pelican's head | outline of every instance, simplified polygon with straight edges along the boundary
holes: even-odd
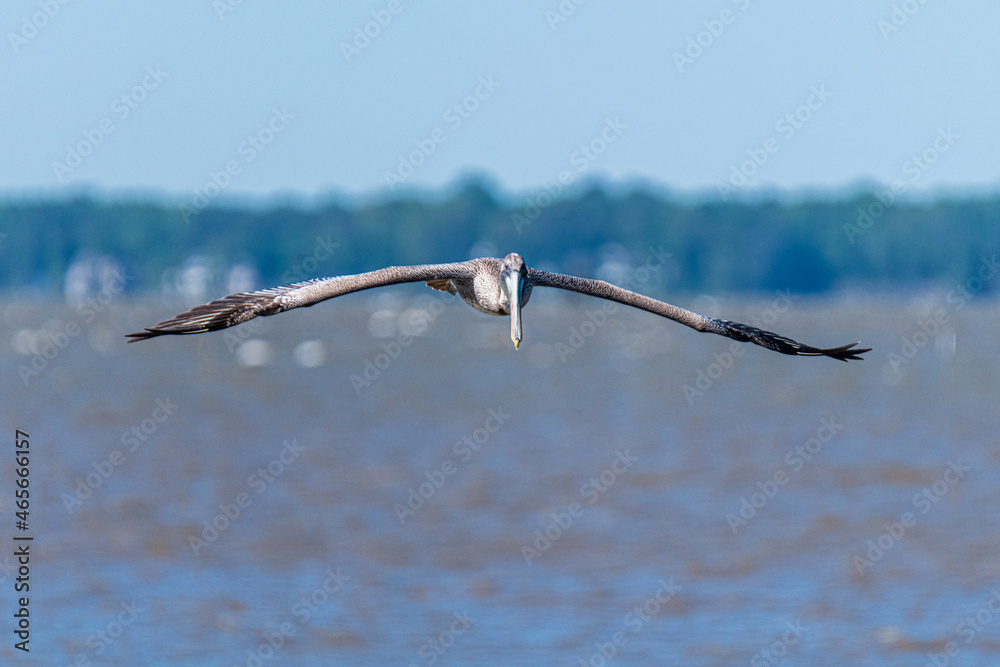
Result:
[[[522,305],[526,301],[525,296],[527,268],[522,257],[516,253],[510,253],[503,259],[500,275],[500,288],[508,300],[511,319],[511,338],[517,350],[522,337],[520,313]]]

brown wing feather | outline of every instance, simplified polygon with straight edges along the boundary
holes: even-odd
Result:
[[[179,335],[203,333],[233,326],[259,316],[268,316],[299,307],[308,307],[328,299],[369,288],[409,282],[450,283],[451,278],[468,278],[473,276],[478,260],[458,263],[391,267],[360,274],[313,280],[254,292],[234,294],[194,308],[143,330],[125,335],[129,343],[163,335]]]
[[[451,293],[451,294],[455,294],[456,290],[450,278],[445,279],[438,279],[426,281],[426,284],[433,289]]]
[[[826,356],[845,361],[862,359],[861,355],[871,348],[855,348],[858,342],[838,347],[825,349],[808,346],[783,336],[743,324],[704,316],[624,289],[603,281],[586,279],[568,275],[529,269],[529,275],[532,283],[537,286],[550,286],[595,296],[645,310],[688,326],[698,331],[714,333],[744,342],[750,342],[784,354],[804,356]]]
[[[180,335],[202,333],[226,328],[249,320],[259,315],[264,316],[272,315],[286,309],[280,297],[297,286],[292,285],[284,287],[249,293],[237,293],[194,308],[148,328],[127,335],[128,343],[168,334]]]

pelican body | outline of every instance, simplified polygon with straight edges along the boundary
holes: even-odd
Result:
[[[457,263],[389,267],[360,274],[319,279],[253,292],[234,294],[197,307],[157,324],[126,336],[129,343],[158,336],[193,334],[217,330],[240,324],[258,316],[268,316],[299,307],[307,307],[331,298],[370,288],[410,282],[426,282],[430,287],[458,295],[473,308],[487,314],[510,317],[510,334],[516,350],[522,339],[521,309],[528,303],[533,287],[542,286],[559,288],[613,301],[644,310],[680,323],[699,331],[722,335],[739,341],[748,342],[785,354],[803,356],[825,356],[842,360],[858,360],[871,348],[856,348],[858,342],[834,348],[815,348],[774,333],[732,321],[707,317],[605,282],[529,268],[518,253],[510,253],[504,258],[479,258]]]

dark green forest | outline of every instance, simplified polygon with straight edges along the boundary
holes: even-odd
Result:
[[[0,205],[0,286],[6,292],[60,293],[67,269],[79,259],[107,257],[124,269],[126,291],[159,290],[166,274],[198,255],[217,267],[250,266],[258,288],[320,276],[356,273],[389,265],[459,261],[480,254],[522,253],[529,265],[592,277],[609,255],[638,269],[654,251],[670,253],[669,269],[658,274],[660,284],[681,291],[751,291],[786,289],[805,294],[845,289],[919,289],[965,281],[1000,248],[1000,197],[941,199],[925,202],[883,202],[874,194],[819,199],[696,203],[646,191],[612,192],[598,186],[571,196],[551,196],[543,190],[528,197],[501,199],[480,183],[468,183],[444,198],[410,196],[363,205],[329,203],[314,206],[208,207],[200,211],[170,205],[86,198],[11,202]]]

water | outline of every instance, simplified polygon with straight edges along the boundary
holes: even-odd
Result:
[[[786,357],[746,344],[729,357],[730,340],[700,334],[642,312],[614,311],[603,322],[590,301],[546,292],[525,308],[525,342],[514,351],[506,322],[411,288],[382,297],[359,295],[232,329],[233,333],[156,339],[125,347],[121,335],[183,310],[180,305],[118,300],[89,322],[64,305],[5,302],[1,334],[4,430],[31,433],[32,659],[48,664],[373,665],[785,664],[974,665],[1000,663],[1000,542],[996,357],[1000,311],[990,302],[948,311],[948,323],[921,337],[919,322],[946,302],[936,297],[796,302],[769,327],[812,345],[838,345],[858,339],[877,349],[862,362]],[[80,331],[25,384],[17,367],[31,368],[33,331],[64,329],[75,321]],[[770,299],[728,299],[712,303],[729,319],[767,318]],[[12,647],[13,583],[4,560],[2,661],[24,660]],[[5,457],[0,505],[6,534],[13,534],[13,457]],[[394,348],[401,321],[415,337]]]

